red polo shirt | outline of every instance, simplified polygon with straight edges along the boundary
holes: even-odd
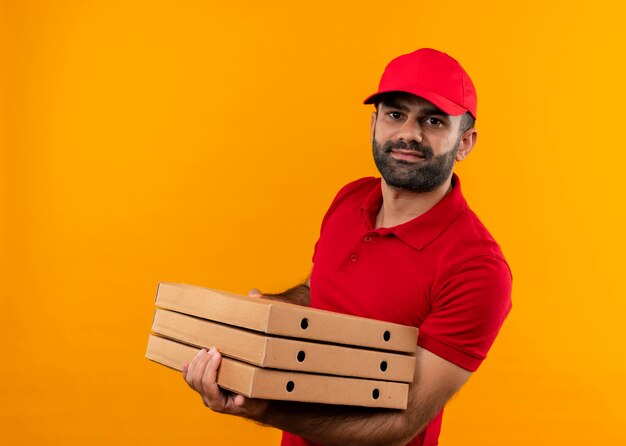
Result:
[[[382,203],[381,183],[379,178],[364,178],[348,184],[338,194],[325,215],[313,258],[314,265],[311,277],[311,307],[415,326],[420,328],[417,345],[469,371],[475,371],[484,359],[511,307],[511,274],[500,248],[467,204],[462,195],[458,177],[454,174],[452,191],[431,209],[417,218],[392,228],[375,228],[375,220]],[[441,421],[441,413],[411,445],[436,445]],[[284,434],[283,445],[312,444],[290,434]]]

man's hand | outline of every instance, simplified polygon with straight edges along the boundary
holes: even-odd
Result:
[[[264,294],[259,290],[255,288],[250,290],[248,293],[248,297],[255,298],[264,298],[272,300],[290,303],[303,306],[310,306],[310,294],[309,279],[304,283],[293,287],[281,293],[275,294]]]
[[[248,297],[255,298],[264,298],[272,300],[285,302],[303,306],[310,306],[310,274],[303,283],[295,286],[281,293],[273,294],[265,294],[255,287],[248,292]]]
[[[259,289],[255,288],[252,288],[248,293],[248,297],[255,298],[261,298],[265,297]]]
[[[224,391],[217,386],[217,375],[222,356],[216,348],[212,348],[207,352],[204,348],[199,352],[189,364],[184,363],[182,373],[185,380],[190,387],[199,393],[204,404],[215,412],[239,416],[256,420],[260,419],[269,404],[267,400],[254,399]]]
[[[272,401],[248,398],[221,389],[216,385],[221,356],[217,349],[201,350],[191,363],[183,365],[183,375],[189,386],[200,394],[205,405],[216,412],[243,417],[299,435],[317,443],[332,445],[358,444],[364,446],[403,445],[415,437],[442,408],[451,396],[467,381],[472,373],[418,346],[416,354],[416,366],[414,379],[409,388],[408,408],[404,410],[381,410],[292,402]],[[309,279],[304,283],[277,295],[265,295],[257,289],[250,290],[249,296],[255,298],[264,297],[308,306],[310,302]]]

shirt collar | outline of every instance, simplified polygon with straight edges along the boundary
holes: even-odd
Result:
[[[362,203],[361,210],[365,219],[365,223],[368,231],[382,235],[393,234],[417,250],[421,250],[444,231],[450,224],[462,209],[466,206],[466,202],[462,195],[460,181],[457,175],[453,173],[452,182],[452,190],[432,208],[423,214],[409,221],[395,227],[374,229],[375,221],[383,200],[380,180]]]

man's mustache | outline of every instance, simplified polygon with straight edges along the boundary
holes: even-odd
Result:
[[[382,149],[384,153],[391,153],[391,151],[395,149],[412,150],[417,152],[427,160],[430,160],[434,155],[432,148],[429,146],[422,145],[414,141],[407,142],[403,141],[388,141],[383,144]]]

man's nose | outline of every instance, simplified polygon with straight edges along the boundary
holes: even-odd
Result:
[[[416,141],[418,143],[422,143],[422,129],[419,123],[415,121],[411,120],[406,120],[403,124],[398,133],[397,138],[406,142],[412,141]]]

